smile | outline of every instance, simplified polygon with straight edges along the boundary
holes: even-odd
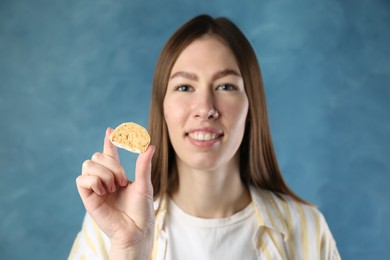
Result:
[[[199,141],[208,141],[213,140],[219,137],[220,135],[214,133],[206,132],[193,132],[188,134],[188,136],[192,139]]]

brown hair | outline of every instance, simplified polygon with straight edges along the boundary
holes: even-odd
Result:
[[[244,136],[240,149],[240,177],[244,184],[261,188],[288,195],[301,202],[307,203],[290,190],[283,178],[278,165],[272,142],[267,113],[266,101],[261,73],[255,52],[247,39],[237,26],[228,19],[223,17],[214,19],[207,15],[201,15],[192,19],[180,27],[169,39],[163,49],[156,65],[152,91],[149,126],[152,143],[156,145],[156,151],[152,161],[152,181],[155,199],[172,193],[177,188],[178,180],[174,151],[169,139],[166,123],[164,119],[163,102],[171,70],[179,55],[187,46],[195,40],[205,35],[215,36],[230,47],[238,63],[244,82],[245,89],[249,103],[249,108]]]

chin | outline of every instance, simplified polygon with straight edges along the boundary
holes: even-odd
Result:
[[[218,163],[218,159],[209,156],[206,158],[193,158],[192,160],[185,162],[184,162],[189,168],[200,171],[212,171],[217,169],[222,164]]]

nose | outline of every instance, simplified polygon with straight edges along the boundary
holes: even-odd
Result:
[[[195,117],[200,119],[203,120],[214,120],[218,118],[219,114],[216,108],[215,103],[215,99],[214,94],[210,91],[203,91],[205,92],[198,93],[196,97],[195,107],[194,112]]]

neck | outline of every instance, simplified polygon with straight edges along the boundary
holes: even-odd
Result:
[[[186,167],[178,163],[179,186],[178,190],[172,194],[173,201],[183,210],[189,214],[197,217],[208,218],[224,218],[230,216],[243,209],[249,204],[251,200],[249,192],[245,185],[241,182],[238,164],[231,165],[218,169],[204,171]]]

